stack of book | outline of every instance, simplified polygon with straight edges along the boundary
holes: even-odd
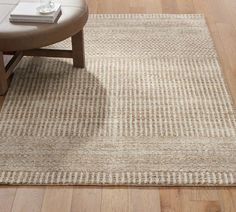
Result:
[[[40,5],[39,3],[29,2],[20,2],[16,7],[11,13],[9,18],[11,22],[28,22],[47,23],[55,23],[58,19],[61,13],[61,7],[59,3],[54,3],[53,7],[53,11],[48,13],[41,13],[40,10]]]

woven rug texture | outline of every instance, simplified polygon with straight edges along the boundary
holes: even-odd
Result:
[[[0,184],[37,185],[97,185],[174,186],[223,186],[236,185],[236,115],[232,100],[227,89],[210,34],[203,16],[196,14],[180,15],[140,14],[106,14],[102,15],[91,15],[84,30],[86,57],[86,69],[73,68],[71,59],[41,58],[25,57],[18,66],[0,114]],[[49,47],[67,49],[71,48],[70,39]]]

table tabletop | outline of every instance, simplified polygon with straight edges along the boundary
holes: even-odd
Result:
[[[44,44],[40,40],[44,40],[46,35],[49,42],[47,43],[53,43],[53,40],[58,41],[64,39],[69,36],[76,33],[76,28],[81,28],[80,23],[83,24],[84,20],[87,20],[86,15],[88,13],[87,8],[86,2],[83,0],[58,0],[61,4],[62,14],[59,19],[55,24],[35,23],[11,23],[9,20],[9,16],[11,12],[16,6],[20,1],[36,2],[40,3],[40,0],[0,0],[0,51],[7,51],[14,48],[9,47],[15,45],[15,49],[28,49],[29,46],[22,47],[24,42],[28,39],[36,44],[31,47],[38,47]],[[36,43],[36,35],[39,42],[38,46]],[[20,46],[18,45],[23,44]]]

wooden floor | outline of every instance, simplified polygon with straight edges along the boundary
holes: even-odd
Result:
[[[11,211],[16,212],[70,212],[95,212],[99,211],[106,212],[114,211],[121,212],[125,211],[140,212],[160,212],[158,211],[167,212],[217,212],[221,211],[228,212],[236,212],[236,188],[157,188],[109,187],[45,187],[41,186],[37,187],[10,187],[2,186],[0,189],[0,212],[7,212]],[[217,49],[223,69],[234,99],[236,100],[236,0],[88,0],[90,13],[204,13],[208,22],[209,27]],[[0,96],[0,106],[4,99]]]

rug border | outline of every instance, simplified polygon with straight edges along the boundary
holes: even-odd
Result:
[[[0,171],[0,185],[90,185],[99,186],[97,185],[112,186],[161,186],[213,186],[236,186],[236,173],[228,172],[183,172],[164,171],[152,172],[122,172],[118,173],[94,172],[75,172],[61,171],[49,172],[13,171]]]

